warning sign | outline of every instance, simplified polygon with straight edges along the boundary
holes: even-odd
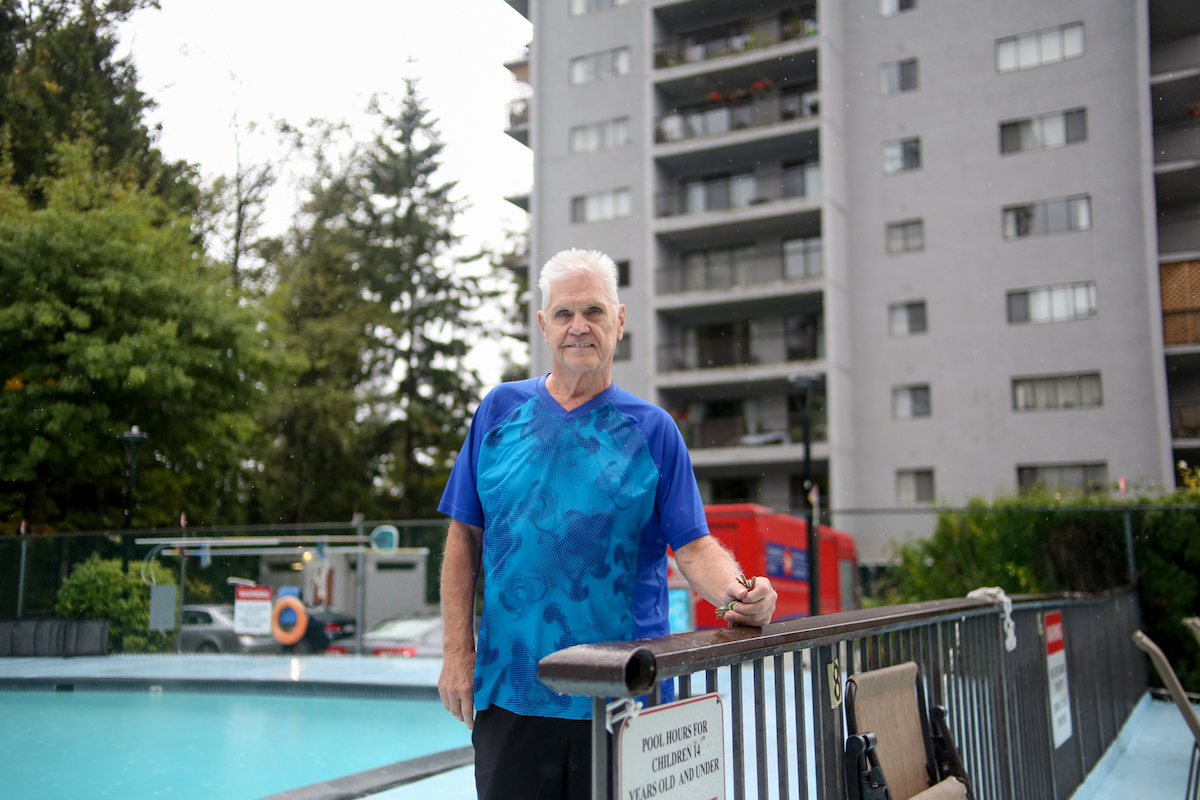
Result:
[[[723,713],[719,695],[713,693],[651,708],[626,720],[620,731],[618,800],[725,800]]]
[[[1072,725],[1063,623],[1061,611],[1056,611],[1045,614],[1045,631],[1051,717],[1054,747],[1058,748],[1072,736],[1073,730]]]
[[[236,586],[234,613],[234,630],[236,634],[270,635],[271,631],[272,599],[273,589],[268,586]]]

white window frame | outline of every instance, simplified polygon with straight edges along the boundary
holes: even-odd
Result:
[[[571,127],[569,131],[568,144],[568,152],[574,155],[590,153],[624,146],[630,144],[630,132],[629,117],[625,116]]]
[[[917,58],[908,58],[890,62],[880,65],[881,92],[885,95],[893,95],[916,90],[920,87],[919,72],[919,63]],[[912,78],[912,85],[906,88],[903,84],[904,66],[912,64],[913,73]]]
[[[936,470],[929,467],[924,468],[913,468],[899,469],[895,471],[896,493],[896,501],[898,505],[913,505],[933,503],[936,497]],[[921,491],[926,487],[922,484],[927,484],[927,491]]]
[[[1079,194],[1065,197],[1041,200],[1007,206],[1002,209],[1002,233],[1005,240],[1016,240],[1063,233],[1075,233],[1092,229],[1091,194]],[[1031,230],[1022,234],[1022,214],[1032,209],[1031,225],[1038,221],[1038,215],[1044,215],[1046,222],[1046,230]],[[1065,227],[1049,227],[1060,218],[1066,222]]]
[[[888,308],[889,320],[889,333],[895,337],[905,337],[924,334],[928,332],[928,313],[926,300],[923,299],[890,304]],[[919,316],[924,326],[919,329],[914,329],[913,324],[916,307],[921,308]]]
[[[577,16],[600,12],[618,6],[627,5],[630,0],[569,0],[569,16]]]
[[[925,249],[925,238],[922,218],[916,218],[905,220],[899,220],[885,224],[885,251],[890,255],[897,255],[907,253],[920,252]],[[897,234],[895,239],[901,246],[893,248],[893,231]]]
[[[909,137],[884,142],[882,147],[883,151],[883,172],[888,175],[921,169],[921,141],[919,137]],[[909,156],[915,153],[915,163],[909,164]]]
[[[570,218],[572,223],[585,223],[605,221],[631,216],[631,193],[629,188],[624,187],[571,197],[571,209]],[[578,213],[579,208],[583,209],[582,214]]]
[[[1029,69],[1082,57],[1085,53],[1085,34],[1083,22],[1079,21],[995,40],[997,72],[1005,73]]]
[[[628,45],[573,57],[569,62],[568,78],[571,85],[580,85],[599,80],[604,80],[629,74],[631,70],[631,51]]]
[[[1098,312],[1097,286],[1093,280],[1068,283],[1054,284],[1007,291],[1006,296],[1006,314],[1009,324],[1041,324],[1074,321],[1094,318]],[[1027,319],[1013,319],[1013,295],[1026,295],[1025,304]]]
[[[1012,402],[1014,412],[1020,413],[1051,410],[1073,410],[1103,407],[1102,377],[1099,371],[1082,373],[1044,376],[1016,377],[1012,378]]]
[[[1012,155],[1056,148],[1087,141],[1087,110],[1083,107],[999,122],[1000,151],[1002,155]],[[1005,150],[1005,129],[1017,125],[1018,148]],[[1082,118],[1082,135],[1070,139],[1071,127],[1068,123],[1068,118],[1077,114]]]
[[[932,398],[929,384],[911,384],[892,387],[892,417],[896,420],[906,420],[927,418],[932,416]],[[924,413],[917,413],[917,399],[920,394],[924,394]]]

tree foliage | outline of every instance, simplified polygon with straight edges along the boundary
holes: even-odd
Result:
[[[1130,585],[1124,525],[1126,510],[1113,508],[1112,498],[1102,495],[1061,498],[1045,493],[988,501],[974,500],[964,509],[941,510],[933,536],[913,542],[898,548],[899,565],[891,570],[881,593],[886,602],[913,602],[964,596],[973,589],[997,585],[1011,595],[1063,591],[1101,592]],[[1200,615],[1200,489],[1194,482],[1185,489],[1157,499],[1144,498],[1128,505],[1142,627],[1167,653],[1182,681],[1193,691],[1200,691],[1200,647],[1180,622],[1183,617]]]
[[[166,163],[154,143],[155,132],[148,127],[143,117],[154,104],[136,86],[137,76],[131,59],[115,57],[118,40],[115,26],[139,9],[157,6],[157,0],[0,0],[0,132],[11,159],[11,181],[17,186],[26,187],[31,198],[40,199],[39,181],[51,172],[59,141],[86,135],[94,142],[100,167],[111,170],[121,164],[131,169],[137,182],[167,200],[173,211],[188,212],[200,200],[193,171],[185,162]]]
[[[278,284],[273,307],[283,322],[285,348],[305,361],[273,419],[276,448],[272,454],[279,483],[263,503],[279,520],[307,520],[317,506],[325,515],[363,510],[373,515],[408,518],[432,515],[480,388],[478,378],[464,364],[467,334],[480,329],[472,314],[478,303],[490,296],[448,253],[457,240],[451,229],[457,210],[450,197],[454,184],[437,180],[442,141],[411,82],[397,112],[390,113],[376,100],[370,108],[381,126],[375,137],[340,154],[333,151],[338,129],[326,125],[316,129],[310,147],[316,167],[303,217],[278,261]]]
[[[17,513],[36,524],[53,521],[59,529],[112,527],[119,524],[125,459],[118,436],[134,423],[151,434],[150,451],[142,454],[140,494],[146,501],[137,523],[164,524],[186,506],[195,518],[221,519],[216,509],[234,496],[240,445],[254,434],[253,409],[264,388],[255,383],[270,371],[272,358],[250,310],[241,308],[191,242],[189,225],[149,191],[139,188],[134,174],[103,169],[95,147],[87,138],[59,146],[39,202],[33,202],[11,181],[0,182],[0,376],[0,481]]]

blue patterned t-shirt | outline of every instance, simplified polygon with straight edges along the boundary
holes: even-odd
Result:
[[[477,711],[495,704],[520,715],[588,720],[592,709],[589,698],[558,695],[536,679],[537,661],[554,651],[577,644],[656,637],[669,634],[665,547],[679,548],[709,532],[687,450],[674,422],[664,410],[612,385],[586,404],[567,412],[549,393],[543,377],[499,385],[480,403],[438,509],[454,519],[483,529],[484,611],[477,646],[474,692]]]

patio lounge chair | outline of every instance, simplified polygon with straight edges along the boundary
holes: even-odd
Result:
[[[947,727],[945,709],[935,707],[932,724],[927,714],[923,688],[916,663],[907,663],[854,675],[848,679],[845,696],[847,730],[850,735],[846,743],[845,765],[848,800],[973,800],[966,773]]]
[[[1194,737],[1194,741],[1185,796],[1189,800],[1200,798],[1200,721],[1174,671],[1159,647],[1141,631],[1135,631],[1132,637],[1136,646],[1146,652],[1182,714]]]

